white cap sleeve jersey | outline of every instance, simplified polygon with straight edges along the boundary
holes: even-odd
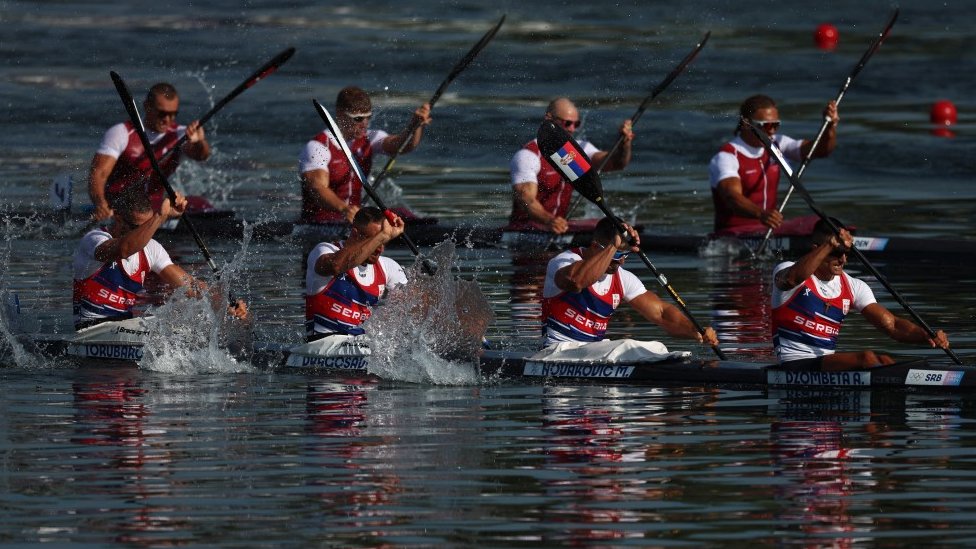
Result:
[[[331,153],[328,147],[314,139],[307,142],[300,155],[299,160],[299,172],[303,174],[313,170],[328,170],[328,165],[331,160]],[[368,130],[367,135],[369,138],[372,150],[374,154],[386,154],[382,146],[382,142],[390,135],[382,130]],[[335,139],[330,132],[327,132],[330,140]]]
[[[124,123],[120,123],[113,126],[107,130],[97,151],[97,153],[115,158],[119,158],[129,144],[129,133]],[[146,131],[149,142],[154,144],[165,135],[151,130]],[[185,134],[186,126],[177,126],[177,134],[180,139]]]
[[[566,250],[555,257],[548,263],[543,292],[543,298],[551,298],[563,292],[555,283],[555,273],[563,267],[582,260],[582,257],[571,250]],[[643,283],[632,273],[624,269],[618,269],[623,287],[625,301],[629,301],[641,295],[647,291]],[[593,285],[598,293],[605,294],[609,289],[611,282],[611,275],[605,275]]]
[[[510,163],[511,185],[515,185],[523,183],[537,183],[538,179],[538,175],[542,167],[542,159],[534,153],[522,147],[513,157]],[[578,142],[585,153],[592,158],[592,156],[601,151],[589,142],[584,140]]]
[[[874,294],[870,287],[863,281],[844,273],[847,279],[854,297],[852,305],[852,309],[859,312],[869,305],[877,302]],[[800,286],[781,292],[775,285],[775,275],[795,263],[790,261],[778,264],[773,271],[772,299],[771,306],[775,308],[785,303],[799,290]],[[825,298],[831,298],[839,296],[842,290],[840,277],[835,276],[831,281],[818,281],[818,290]]]
[[[84,235],[76,248],[73,257],[73,278],[77,280],[85,279],[91,276],[101,268],[105,263],[95,259],[95,251],[98,246],[112,238],[109,233],[101,229],[95,229]],[[151,271],[158,274],[167,267],[173,264],[172,260],[161,244],[151,239],[144,249]],[[121,262],[126,273],[131,274],[135,273],[139,264],[139,253],[128,256]]]
[[[316,273],[314,267],[319,257],[337,252],[340,248],[332,243],[324,242],[317,245],[309,254],[306,267],[306,295],[315,295],[322,291],[332,280],[333,276],[323,276]],[[379,259],[381,263],[387,278],[386,287],[391,288],[407,283],[407,278],[403,269],[396,261],[381,255]],[[371,282],[373,266],[370,266],[368,276],[365,282]]]
[[[733,177],[739,178],[739,163],[735,154],[729,152],[721,151],[711,158],[709,166],[710,186],[715,189],[720,181]],[[801,160],[801,149],[802,141],[794,139],[788,136],[777,134],[773,139],[788,160],[795,161]],[[736,136],[730,143],[740,154],[750,158],[760,158],[764,151],[764,147],[754,147],[744,142],[740,136]]]

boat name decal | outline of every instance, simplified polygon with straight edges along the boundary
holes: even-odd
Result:
[[[886,247],[889,241],[889,238],[869,237],[854,237],[853,243],[856,248],[862,251],[883,251]]]
[[[523,370],[523,375],[537,377],[574,377],[597,378],[629,378],[633,372],[635,366],[606,364],[547,363],[538,361],[526,361]]]
[[[772,385],[810,385],[833,386],[871,386],[871,373],[858,371],[842,372],[803,371],[799,372],[768,369],[767,374],[767,384]]]
[[[362,356],[315,356],[291,354],[286,361],[286,365],[290,367],[305,368],[319,368],[332,369],[355,370],[366,370],[368,363],[368,357]]]
[[[123,333],[141,336],[144,335],[149,335],[150,332],[147,330],[136,330],[130,329],[122,326],[118,326],[115,333]]]
[[[74,356],[78,356],[89,358],[128,360],[137,361],[143,359],[143,351],[141,345],[124,345],[102,344],[81,344],[69,346],[67,354]]]
[[[905,385],[923,385],[946,386],[960,386],[964,373],[965,372],[957,371],[927,370],[910,369],[905,379]]]

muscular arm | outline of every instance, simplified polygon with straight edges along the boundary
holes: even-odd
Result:
[[[563,218],[555,215],[547,211],[537,199],[538,185],[536,182],[525,182],[513,185],[513,198],[515,207],[520,209],[526,212],[531,220],[544,225],[548,225],[553,232],[557,234],[565,233],[568,229],[568,222]]]
[[[204,131],[197,120],[188,125],[186,129],[187,141],[183,146],[183,152],[190,158],[196,161],[204,161],[209,158],[211,151],[210,146],[206,139]]]
[[[94,253],[95,259],[102,262],[110,262],[122,260],[143,249],[149,242],[160,225],[169,217],[156,211],[151,218],[122,237],[109,239],[99,244]]]
[[[660,326],[671,336],[692,339],[702,342],[703,338],[694,325],[681,311],[678,307],[663,301],[653,292],[647,291],[628,303],[647,320]],[[706,334],[709,339],[709,344],[717,345],[718,341],[712,328],[706,328]]]
[[[106,199],[105,192],[108,178],[116,164],[117,159],[111,156],[96,153],[93,158],[90,169],[89,178],[89,194],[91,201],[95,208],[94,215],[95,219],[99,221],[106,219],[112,216],[112,210]]]
[[[839,116],[835,102],[831,101],[825,108],[823,114],[825,117],[829,117],[832,121],[828,126],[816,150],[813,155],[813,158],[818,158],[825,157],[831,154],[836,146],[836,129],[839,122]],[[804,140],[801,145],[801,152],[803,159],[808,156],[813,146],[813,142],[809,140]]]
[[[336,252],[319,256],[316,261],[314,268],[316,273],[322,276],[335,276],[348,271],[354,267],[361,264],[380,246],[399,236],[404,232],[405,224],[401,218],[397,217],[392,225],[384,219],[382,230],[373,236],[362,240],[347,240],[345,245]]]
[[[924,329],[913,322],[896,316],[880,303],[874,303],[864,308],[861,313],[870,323],[893,340],[904,343],[925,344],[935,347],[948,348],[949,344],[946,334],[940,330],[936,332],[936,338],[931,338]]]
[[[729,177],[719,181],[716,189],[721,200],[737,215],[756,219],[768,227],[775,228],[782,223],[783,217],[776,209],[765,210],[744,196],[740,177]]]
[[[624,169],[630,163],[632,152],[632,143],[634,135],[632,131],[632,124],[629,119],[624,121],[620,128],[620,133],[624,138],[621,144],[607,162],[602,171],[614,171]],[[591,158],[594,166],[599,166],[609,154],[607,151],[600,151]]]
[[[384,152],[389,155],[395,154],[401,145],[406,141],[407,143],[403,151],[404,153],[408,153],[414,150],[419,146],[422,136],[424,127],[431,122],[430,113],[430,105],[425,103],[414,112],[411,122],[411,127],[416,124],[415,129],[409,133],[405,131],[401,134],[387,136],[383,141],[382,146]]]
[[[591,254],[581,260],[565,266],[556,271],[554,281],[557,287],[565,292],[578,293],[592,285],[605,275],[616,250],[612,245]]]
[[[311,170],[302,174],[302,183],[306,190],[307,195],[319,203],[320,206],[335,211],[344,213],[348,221],[351,222],[359,208],[354,206],[348,205],[333,192],[329,186],[329,174],[327,170],[321,169]]]

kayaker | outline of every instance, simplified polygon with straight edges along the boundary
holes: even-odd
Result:
[[[97,221],[105,220],[114,214],[110,205],[121,192],[132,185],[144,185],[155,208],[159,209],[164,192],[161,182],[154,173],[148,156],[131,122],[127,121],[113,126],[107,130],[91,164],[89,179],[89,195],[94,207],[93,217]],[[160,166],[167,177],[174,173],[180,162],[182,153],[196,161],[203,161],[210,157],[211,149],[199,121],[194,121],[185,127],[176,122],[180,101],[176,88],[168,83],[157,83],[151,87],[143,104],[145,115],[145,128],[157,159],[162,159]],[[184,135],[188,138],[178,151],[167,154]]]
[[[167,219],[181,215],[186,207],[186,198],[178,197],[174,207],[167,196],[163,198],[158,210],[153,209],[148,196],[137,186],[131,186],[120,193],[112,204],[114,213],[111,224],[106,228],[93,229],[83,236],[73,255],[73,308],[75,329],[78,330],[111,321],[121,321],[133,318],[135,305],[143,293],[147,275],[154,272],[169,290],[186,287],[189,295],[198,296],[208,291],[204,282],[195,279],[177,264],[173,263],[167,251],[152,236]],[[244,301],[238,301],[228,308],[229,315],[245,320],[249,315]]]
[[[301,175],[302,201],[301,221],[305,223],[331,223],[352,222],[361,205],[362,186],[341,150],[328,130],[323,130],[306,144],[299,157],[299,171]],[[342,89],[336,99],[336,122],[364,173],[368,177],[376,154],[394,155],[405,139],[409,141],[403,153],[413,151],[420,143],[424,129],[431,121],[429,104],[425,103],[412,113],[417,126],[410,136],[406,134],[391,135],[382,130],[368,129],[373,114],[370,96],[359,87],[350,86]]]
[[[800,161],[808,155],[813,145],[812,141],[795,139],[777,132],[781,123],[777,106],[773,99],[765,95],[753,95],[742,103],[739,110],[740,118],[734,133],[736,138],[724,145],[711,160],[709,167],[710,183],[714,207],[714,232],[719,235],[762,234],[769,228],[778,229],[784,225],[784,218],[778,210],[778,186],[780,179],[780,167],[764,148],[761,141],[744,125],[745,121],[763,130],[779,146],[787,160]],[[832,120],[812,157],[816,158],[828,156],[836,147],[836,131],[839,119],[836,103],[831,100],[822,113]]]
[[[570,228],[566,219],[573,191],[571,184],[541,158],[537,141],[533,139],[514,155],[510,164],[511,182],[513,190],[513,203],[508,229],[549,231],[555,234],[563,234]],[[578,109],[569,98],[561,97],[550,102],[543,118],[560,124],[571,136],[582,124]],[[625,137],[621,145],[604,167],[604,171],[621,170],[627,166],[631,158],[631,149],[633,137],[632,124],[629,119],[622,122],[618,132]],[[600,165],[608,153],[600,150],[587,140],[580,140],[579,144],[594,166]]]
[[[595,342],[604,340],[611,315],[622,302],[626,302],[647,320],[660,326],[671,336],[693,339],[712,346],[718,345],[717,335],[711,327],[706,328],[704,338],[678,307],[663,301],[653,292],[648,290],[638,277],[623,267],[628,255],[638,250],[639,237],[633,228],[625,224],[633,244],[624,241],[610,218],[603,218],[596,224],[589,247],[566,250],[548,262],[543,292],[543,328],[547,346],[563,342]]]
[[[811,250],[794,262],[783,262],[775,267],[773,276],[774,288],[772,292],[772,325],[773,343],[780,364],[790,369],[813,371],[832,371],[862,369],[893,363],[892,357],[869,350],[853,352],[834,352],[843,322],[850,311],[858,311],[876,328],[896,341],[948,348],[949,342],[945,332],[938,330],[934,339],[921,327],[909,320],[897,317],[876,300],[870,286],[844,272],[848,252],[853,244],[853,237],[840,221],[832,219],[835,225],[841,228],[839,237],[823,219],[814,226]]]
[[[391,211],[388,218],[380,208],[364,207],[356,211],[349,237],[343,243],[319,243],[309,254],[306,266],[306,335],[309,342],[333,335],[355,336],[365,334],[361,325],[370,315],[371,308],[392,288],[406,283],[407,279],[403,269],[395,260],[381,255],[385,244],[401,235],[405,227],[404,221]]]

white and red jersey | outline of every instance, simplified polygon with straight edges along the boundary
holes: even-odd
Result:
[[[329,176],[329,188],[349,206],[361,206],[362,184],[347,160],[339,144],[328,130],[324,130],[306,144],[299,158],[299,173],[304,174],[313,170],[326,170]],[[368,130],[364,136],[346,143],[362,169],[364,176],[369,177],[375,153],[385,154],[382,145],[388,134],[381,130]],[[330,223],[345,222],[346,218],[342,213],[322,207],[307,185],[303,189],[302,221],[310,223]]]
[[[718,192],[718,183],[733,176],[740,179],[743,195],[753,203],[765,210],[778,209],[777,197],[780,172],[779,166],[763,147],[753,147],[737,136],[734,140],[725,144],[711,160],[709,169],[714,208],[714,231],[719,233],[724,230],[752,226],[756,227],[756,232],[765,232],[765,227],[757,219],[738,215],[727,205]],[[800,148],[803,142],[777,133],[773,140],[787,159],[797,161],[801,159]]]
[[[321,243],[310,252],[307,260],[306,283],[306,337],[335,334],[358,335],[365,333],[360,325],[370,316],[370,310],[383,296],[387,289],[408,282],[401,266],[390,258],[380,256],[377,263],[354,267],[341,275],[333,277],[319,275],[314,268],[319,257],[337,252],[343,244]]]
[[[582,260],[582,250],[578,248],[565,251],[553,258],[548,265],[543,291],[542,309],[543,317],[543,330],[546,337],[546,345],[566,341],[587,342],[600,341],[604,339],[611,316],[621,302],[628,302],[646,292],[646,288],[634,274],[622,268],[618,268],[615,274],[606,274],[589,287],[578,293],[566,292],[558,288],[555,282],[555,275],[558,270],[568,265]]]
[[[772,321],[771,326],[774,348],[781,363],[795,360],[813,358],[834,353],[843,322],[851,310],[859,311],[876,301],[873,293],[866,283],[845,273],[826,282],[812,275],[797,287],[784,291],[776,289],[774,281],[772,301]],[[774,269],[774,280],[777,273],[792,266],[794,262],[783,262]]]
[[[570,205],[573,188],[563,175],[542,159],[537,140],[532,140],[514,155],[510,163],[511,185],[534,182],[538,185],[536,199],[550,214],[562,217],[566,217]],[[513,206],[509,227],[516,230],[533,228],[529,217],[524,208]],[[583,151],[590,157],[600,151],[589,141],[578,141]]]
[[[124,122],[111,127],[105,134],[97,153],[115,158],[117,162],[107,180],[105,194],[110,203],[123,190],[134,184],[145,184],[148,195],[160,200],[165,190],[152,168],[151,162],[131,122]],[[185,134],[186,126],[174,125],[162,133],[151,131],[146,132],[153,149],[153,153],[158,160],[168,153]],[[163,172],[168,177],[176,171],[180,161],[181,151],[177,149],[159,164]]]
[[[76,329],[102,321],[132,319],[132,310],[143,291],[143,286],[147,275],[150,271],[158,274],[172,263],[168,254],[158,242],[151,240],[144,249],[120,261],[105,263],[95,259],[95,251],[100,244],[113,237],[103,229],[97,229],[85,234],[74,253],[73,260],[74,281],[73,288],[73,310]]]

